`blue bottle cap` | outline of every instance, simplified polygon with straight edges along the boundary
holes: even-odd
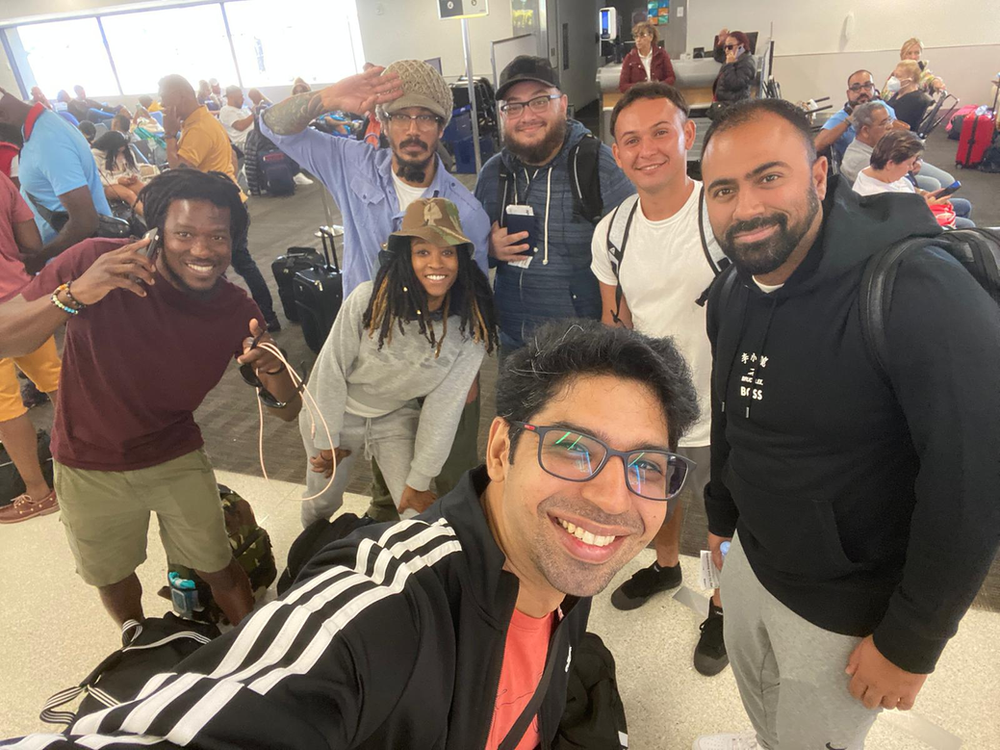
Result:
[[[721,542],[720,549],[722,556],[726,556],[732,544],[728,541]]]

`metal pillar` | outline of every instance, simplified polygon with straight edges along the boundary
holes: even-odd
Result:
[[[476,170],[477,175],[482,168],[482,160],[480,146],[480,139],[478,123],[478,112],[476,100],[471,49],[468,26],[468,19],[462,17],[461,22],[466,63],[466,73],[471,111],[471,120]]]

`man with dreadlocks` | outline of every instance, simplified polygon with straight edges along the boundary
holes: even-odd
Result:
[[[307,497],[320,496],[302,501],[303,526],[332,515],[339,508],[358,453],[374,454],[398,511],[423,512],[436,498],[428,488],[448,457],[469,389],[479,370],[484,355],[493,351],[497,343],[495,316],[488,279],[473,259],[473,243],[463,232],[456,205],[442,198],[420,198],[410,204],[403,218],[401,229],[391,234],[374,281],[362,283],[347,297],[316,363],[309,385],[328,427],[331,441],[323,429],[314,429],[304,412],[299,418],[309,463],[307,470]],[[325,491],[336,458],[336,477]]]
[[[232,555],[214,474],[193,414],[237,355],[241,364],[253,366],[262,388],[290,407],[276,413],[290,422],[300,404],[294,385],[278,358],[252,344],[266,338],[262,313],[244,291],[224,279],[234,247],[245,241],[249,220],[238,186],[223,173],[180,169],[155,177],[140,194],[148,225],[157,229],[159,238],[152,254],[149,240],[86,239],[61,253],[16,297],[0,307],[0,358],[34,351],[66,323],[65,346],[52,439],[56,492],[77,571],[86,583],[97,587],[104,606],[117,623],[143,619],[142,589],[135,571],[145,559],[149,515],[155,511],[169,561],[195,569],[211,588],[213,597],[233,625],[251,611],[253,600],[248,578]]]

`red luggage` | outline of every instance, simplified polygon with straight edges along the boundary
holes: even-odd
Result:
[[[975,168],[983,159],[984,154],[992,142],[996,126],[996,116],[993,111],[986,114],[980,115],[971,114],[965,117],[962,126],[960,139],[956,157],[956,165],[967,168]]]

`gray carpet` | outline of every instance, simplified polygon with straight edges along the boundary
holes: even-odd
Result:
[[[259,475],[261,470],[258,447],[259,421],[254,391],[244,384],[234,365],[196,413],[196,418],[204,433],[207,448],[217,468],[236,472]],[[299,188],[293,196],[279,198],[255,197],[250,202],[251,215],[250,248],[275,297],[276,309],[280,309],[270,264],[290,246],[321,247],[313,234],[326,220],[319,183]],[[305,459],[296,424],[287,424],[265,414],[264,427],[264,454],[268,475],[278,479],[300,482],[305,470]],[[974,206],[973,216],[981,225],[1000,226],[1000,175],[954,169],[955,175],[964,183],[961,195],[971,200]],[[275,337],[302,373],[312,366],[314,356],[305,344],[298,326],[291,324],[279,312],[284,328]],[[479,444],[481,452],[485,446],[488,427],[495,414],[496,360],[489,357],[483,368],[481,386],[482,402]],[[705,546],[706,526],[703,506],[696,504],[688,510],[682,536],[682,552],[695,555]],[[946,139],[942,129],[930,137],[926,157],[930,163],[952,170],[957,143]],[[976,602],[978,607],[1000,612],[1000,563],[998,559]],[[350,491],[369,495],[370,473],[359,461],[359,470],[349,486]],[[41,425],[51,424],[51,407],[33,410],[34,419]],[[470,176],[461,177],[470,188],[475,182]],[[242,284],[238,277],[230,271],[230,277]],[[340,221],[334,206],[334,221]]]

